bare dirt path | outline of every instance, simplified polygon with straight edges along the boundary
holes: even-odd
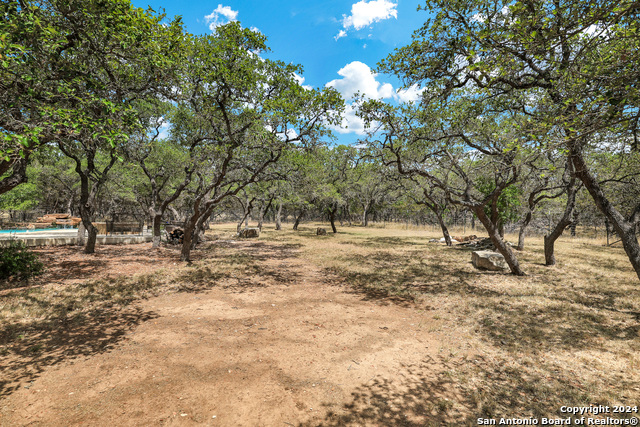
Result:
[[[191,425],[236,426],[337,425],[423,425],[426,419],[432,421],[448,401],[463,399],[443,376],[447,361],[441,357],[456,345],[431,313],[381,300],[370,300],[348,288],[303,257],[299,249],[283,245],[254,242],[236,244],[238,249],[252,257],[255,276],[246,275],[221,280],[219,285],[204,291],[170,293],[139,302],[132,309],[136,320],[108,350],[61,361],[48,367],[34,379],[0,401],[0,426],[39,425]]]

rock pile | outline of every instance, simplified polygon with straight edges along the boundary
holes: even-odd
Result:
[[[73,217],[69,214],[48,214],[37,218],[35,223],[30,224],[28,228],[30,227],[35,228],[45,228],[49,227],[53,225],[68,225],[72,227],[77,227],[80,222],[82,221],[81,218]]]
[[[242,238],[258,238],[260,233],[258,228],[246,228],[248,229],[244,229],[239,232],[239,237]]]

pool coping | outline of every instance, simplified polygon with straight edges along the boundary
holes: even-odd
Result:
[[[73,234],[69,233],[64,233],[68,235],[56,236],[52,234],[64,234],[62,233],[40,232],[8,234],[0,236],[0,247],[6,247],[11,239],[22,241],[27,247],[48,246],[54,246],[77,245],[77,230]],[[97,235],[96,244],[103,245],[144,243],[152,241],[152,234],[146,233],[143,235]],[[38,233],[44,233],[40,235],[35,235]],[[21,234],[29,234],[24,236]]]

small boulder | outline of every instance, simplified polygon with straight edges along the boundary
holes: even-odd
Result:
[[[320,228],[317,228],[316,234],[319,235],[326,235],[327,233],[326,229],[322,228],[318,227]]]
[[[239,236],[241,238],[258,238],[260,233],[258,228],[248,228],[240,231]]]
[[[496,252],[484,250],[485,251],[476,251],[472,252],[472,263],[475,268],[479,269],[483,269],[493,271],[501,271],[508,268],[508,266],[502,254]]]

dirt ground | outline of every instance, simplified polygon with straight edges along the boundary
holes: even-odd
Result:
[[[21,289],[18,283],[2,284],[0,292],[0,426],[143,426],[162,425],[261,426],[439,426],[478,425],[477,420],[568,418],[562,406],[625,405],[633,412],[598,414],[597,419],[639,417],[640,389],[640,286],[623,250],[588,238],[562,238],[556,247],[557,267],[545,267],[542,239],[533,235],[518,257],[528,276],[517,277],[504,272],[477,271],[470,263],[470,249],[431,243],[439,230],[402,227],[341,227],[339,233],[316,237],[315,224],[307,224],[298,231],[265,229],[258,240],[234,240],[234,224],[219,224],[210,233],[212,240],[195,250],[193,264],[179,263],[179,248],[169,246],[153,251],[149,244],[99,247],[96,254],[86,255],[75,246],[37,249],[48,270]]]
[[[473,353],[443,331],[430,312],[379,300],[372,300],[346,286],[303,257],[295,246],[254,241],[225,243],[249,257],[256,275],[229,275],[211,289],[184,289],[133,303],[125,309],[103,312],[53,329],[46,349],[29,353],[29,344],[3,358],[4,389],[0,399],[0,426],[44,425],[49,426],[90,425],[178,425],[255,426],[381,424],[408,425],[421,425],[441,412],[437,408],[456,398],[455,387],[440,377],[453,360],[440,357],[455,352],[457,358],[473,357]],[[77,248],[41,249],[41,257],[52,260],[50,269],[38,282],[47,288],[99,277],[114,277],[174,268],[177,262],[175,250],[151,251],[148,244],[100,248],[95,256],[82,255]],[[408,402],[404,397],[411,387],[429,390],[429,399]]]

